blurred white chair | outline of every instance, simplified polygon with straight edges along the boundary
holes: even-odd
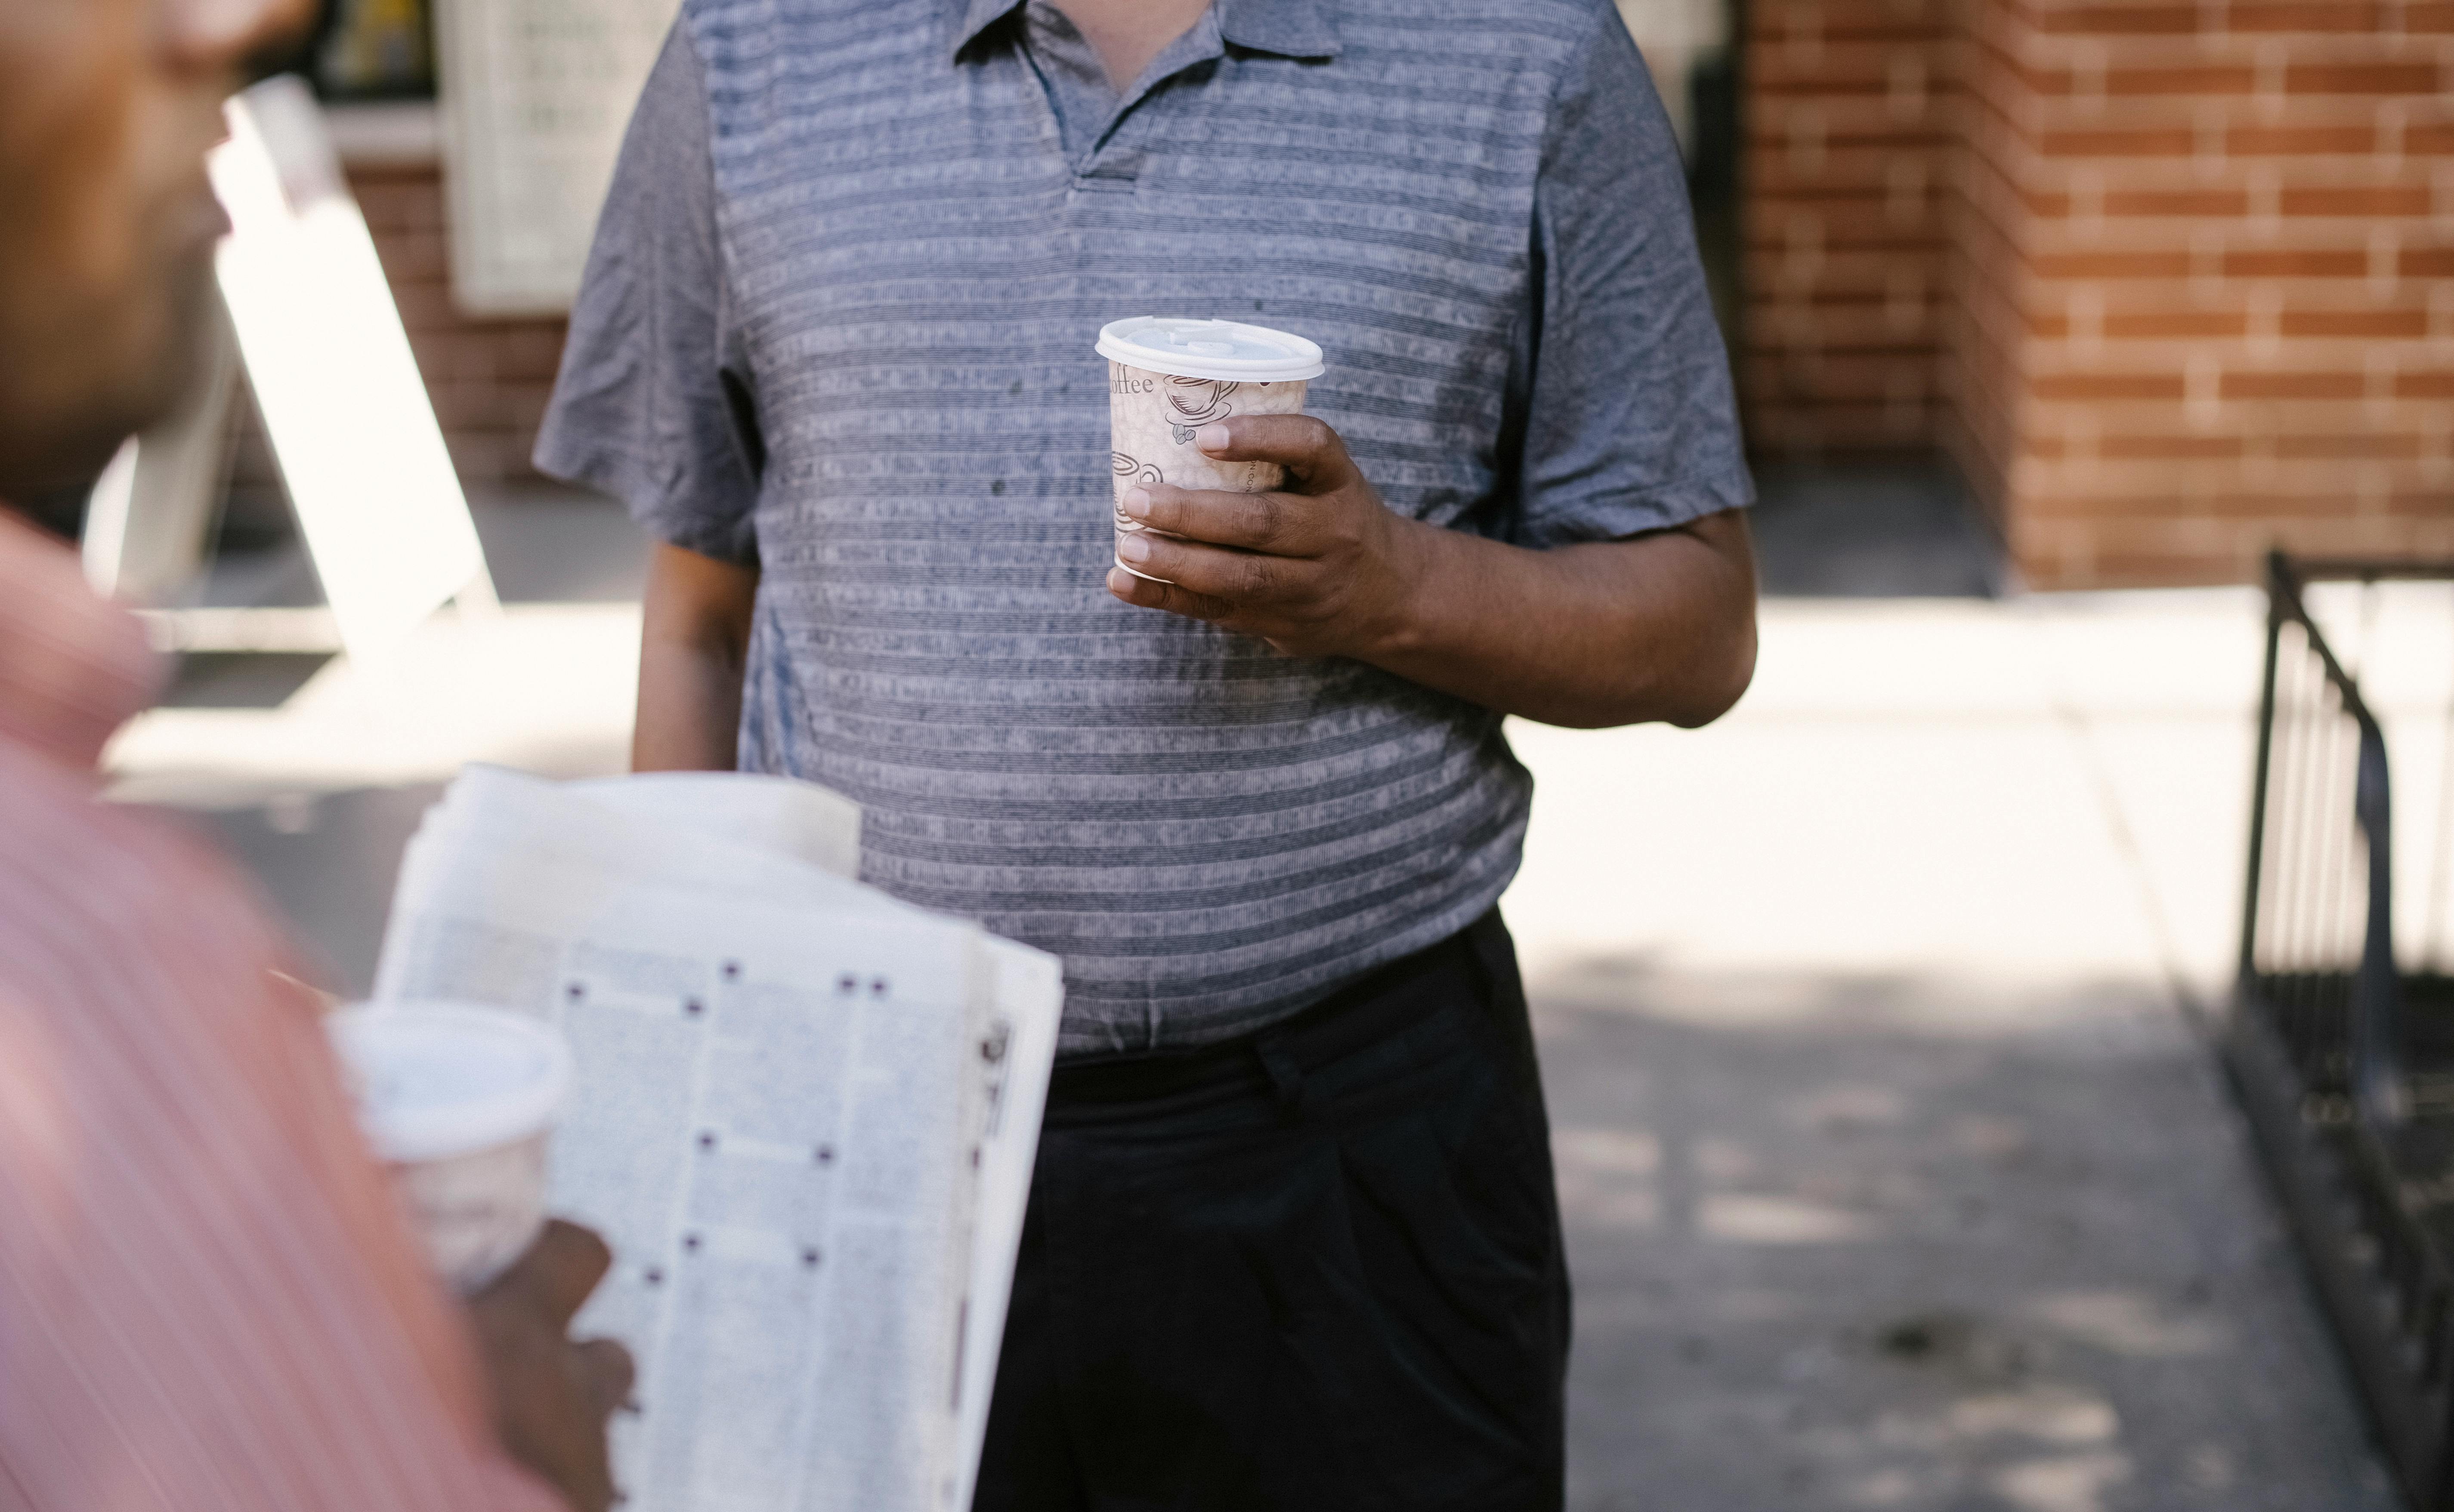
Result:
[[[96,587],[145,605],[165,647],[188,650],[344,650],[354,660],[381,658],[448,603],[483,615],[498,607],[478,535],[378,259],[312,94],[296,78],[281,77],[249,90],[227,108],[231,136],[210,159],[212,183],[235,228],[217,252],[217,280],[228,319],[218,322],[208,373],[179,413],[127,445],[97,486],[88,511],[83,559]],[[174,607],[202,572],[207,534],[227,478],[230,394],[243,364],[327,605],[317,609]]]

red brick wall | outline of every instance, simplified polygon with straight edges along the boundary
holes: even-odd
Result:
[[[1757,0],[1748,8],[1743,50],[1744,307],[1740,378],[1752,439],[1760,450],[1791,457],[1931,449],[1938,434],[1940,321],[1946,269],[1944,192],[1950,157],[1950,0]]]
[[[2035,209],[2022,180],[2030,111],[2015,59],[2014,13],[2000,0],[1966,0],[1952,41],[1949,66],[1954,84],[1943,264],[1947,301],[1941,317],[1938,434],[1999,527],[2006,526],[2008,477],[2019,452],[2028,396],[2026,378],[2026,249],[2033,236]]]
[[[1743,363],[1752,433],[1766,450],[1835,453],[1941,443],[1995,513],[2027,579],[2050,587],[2244,580],[2272,543],[2332,553],[2454,553],[2454,0],[1760,0],[1749,34],[1749,330]],[[1923,174],[1942,191],[1928,202],[1885,192]],[[1933,397],[1921,409],[1904,401],[1922,362]],[[1929,107],[1918,111],[1899,81],[1923,74]]]
[[[472,484],[530,481],[538,476],[528,461],[559,362],[566,326],[560,319],[478,320],[463,316],[452,304],[440,175],[434,167],[354,168],[350,176],[393,289],[412,347],[461,477]]]
[[[2014,553],[2032,581],[2047,586],[2243,580],[2270,543],[2332,553],[2454,552],[2454,4],[2436,0],[2207,0],[2203,3],[1983,1],[1971,34],[1972,103],[1971,203],[2015,206],[2021,229],[2013,248],[1972,262],[1994,264],[1992,322],[1962,316],[1961,330],[2001,329],[2015,341],[2008,406],[1960,426],[1962,465],[2002,507]]]

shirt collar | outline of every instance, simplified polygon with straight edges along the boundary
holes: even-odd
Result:
[[[1238,49],[1299,58],[1327,58],[1338,54],[1338,39],[1324,0],[1212,0],[1221,38]],[[1021,7],[1027,0],[951,0],[958,11],[951,53],[957,57],[992,26]]]
[[[990,27],[1022,6],[1026,0],[953,0],[957,13],[950,53],[957,58]]]
[[[1339,52],[1338,37],[1326,0],[1213,0],[1224,41],[1240,49],[1297,58],[1330,58]]]

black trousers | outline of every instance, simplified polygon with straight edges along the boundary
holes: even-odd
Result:
[[[1541,1095],[1513,945],[1496,911],[1454,938],[1360,980],[1282,1025],[1197,1052],[1060,1066],[1052,1088],[975,1505],[978,1512],[1252,1509],[1558,1512],[1563,1502],[1563,1387],[1570,1303]]]

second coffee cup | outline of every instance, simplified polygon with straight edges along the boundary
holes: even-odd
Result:
[[[387,1002],[338,1010],[326,1020],[370,1143],[391,1167],[435,1271],[459,1294],[474,1294],[518,1258],[545,1224],[548,1133],[568,1091],[573,1066],[563,1035],[531,1017],[475,1005]]]
[[[1198,449],[1192,438],[1201,427],[1240,414],[1300,414],[1310,380],[1325,371],[1321,349],[1310,340],[1283,331],[1228,321],[1143,316],[1112,322],[1101,330],[1096,350],[1110,361],[1113,500],[1117,536],[1147,528],[1124,512],[1124,496],[1135,487],[1160,483],[1190,489],[1262,492],[1283,486],[1285,469],[1273,463],[1216,461]],[[1165,581],[1128,566],[1118,557],[1116,565],[1151,581]]]

